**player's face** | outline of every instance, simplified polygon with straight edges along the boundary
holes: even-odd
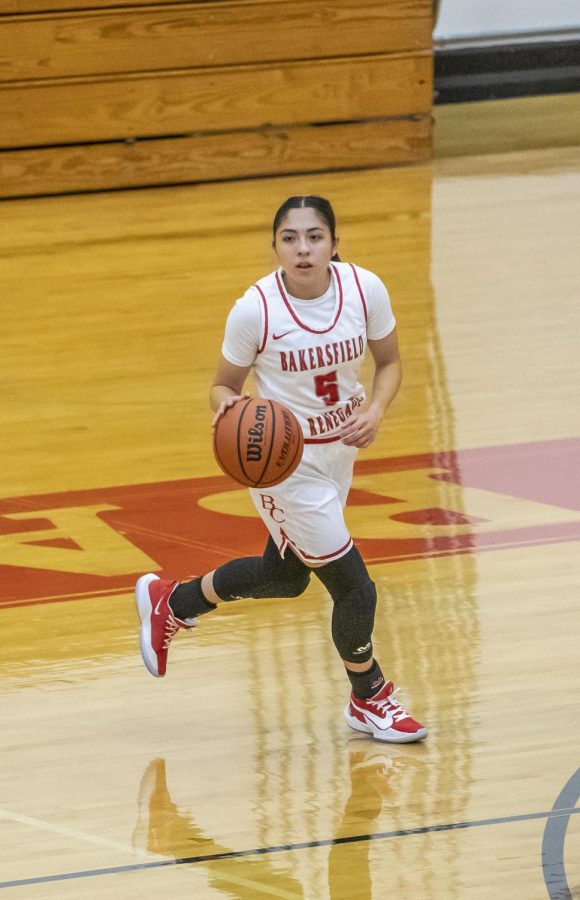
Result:
[[[281,223],[275,236],[275,250],[280,264],[284,270],[288,289],[295,296],[307,298],[319,296],[327,289],[329,281],[328,265],[337,248],[337,242],[333,241],[328,227],[312,208],[298,208],[289,210],[287,216]]]

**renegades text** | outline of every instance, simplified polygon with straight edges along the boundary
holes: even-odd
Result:
[[[359,358],[364,352],[364,344],[363,335],[336,342],[330,343],[320,346],[309,347],[302,350],[279,351],[280,359],[280,367],[282,371],[300,372],[338,365]]]
[[[354,412],[364,401],[364,397],[360,396],[350,398],[345,405],[338,408],[314,417],[307,417],[308,424],[311,436],[313,437],[330,433],[341,427],[352,416]]]

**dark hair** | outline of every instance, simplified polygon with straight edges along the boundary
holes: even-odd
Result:
[[[288,198],[280,207],[275,215],[273,223],[273,240],[275,241],[277,231],[290,209],[303,208],[312,208],[328,227],[330,232],[332,241],[336,242],[336,218],[331,203],[326,199],[317,195],[307,195],[303,196],[293,196]],[[332,258],[333,261],[340,261],[339,255],[335,254]]]

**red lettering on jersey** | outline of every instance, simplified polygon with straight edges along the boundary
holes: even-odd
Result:
[[[317,435],[316,425],[313,419],[309,417],[308,419],[308,423],[310,431],[310,435],[314,437],[315,436]]]
[[[303,372],[351,361],[364,354],[364,340],[362,335],[334,343],[294,350],[284,351],[279,351],[280,359],[280,370],[286,372]]]

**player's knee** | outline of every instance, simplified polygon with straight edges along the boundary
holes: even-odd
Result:
[[[348,553],[316,570],[316,575],[324,585],[334,600],[340,595],[359,589],[363,589],[368,586],[373,585],[364,562],[357,548],[353,546]]]
[[[352,591],[333,597],[334,603],[332,622],[332,638],[340,657],[347,662],[362,663],[369,661],[373,656],[372,639],[377,598],[376,589],[374,584],[369,577],[366,583]]]
[[[263,558],[263,567],[264,579],[269,583],[271,592],[270,596],[277,597],[298,597],[307,589],[311,576],[310,569],[288,548],[283,559],[277,551],[273,553],[272,548],[268,546]]]
[[[297,573],[290,576],[286,576],[271,583],[273,592],[271,596],[278,597],[289,597],[287,598],[297,597],[304,593],[310,582],[310,573]]]

